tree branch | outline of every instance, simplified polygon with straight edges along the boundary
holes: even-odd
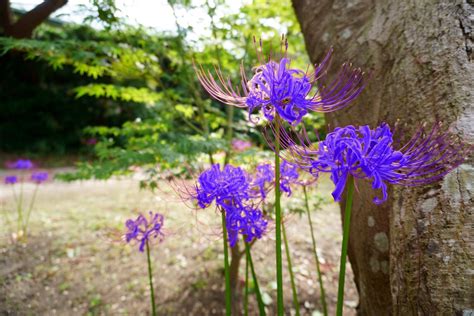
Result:
[[[14,23],[12,23],[11,10],[9,0],[0,0],[0,25],[3,29],[6,36],[10,36],[16,38],[31,38],[34,29],[42,23],[54,12],[66,4],[68,0],[46,0],[22,16]]]

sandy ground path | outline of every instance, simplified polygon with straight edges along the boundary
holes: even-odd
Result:
[[[0,185],[0,206],[2,229],[0,233],[0,315],[147,315],[149,310],[146,256],[133,247],[120,242],[120,232],[123,232],[125,220],[140,211],[152,210],[162,212],[166,217],[165,224],[167,236],[164,242],[153,247],[152,253],[158,310],[161,315],[222,315],[224,305],[222,259],[222,245],[219,233],[220,216],[213,209],[194,211],[184,205],[166,183],[161,183],[158,192],[139,191],[137,179],[126,178],[104,181],[88,181],[65,183],[56,181],[44,184],[40,189],[31,221],[31,234],[26,245],[11,242],[12,225],[4,217],[14,218],[15,212],[11,187]],[[319,290],[314,266],[309,229],[305,216],[292,215],[285,217],[300,300],[302,315],[317,315],[322,310],[319,301]],[[335,203],[327,203],[320,209],[312,213],[319,254],[325,260],[322,266],[331,314],[333,314],[336,300],[341,230],[339,210]],[[273,315],[276,293],[274,278],[274,248],[273,231],[268,236],[257,242],[252,251],[260,284],[267,302],[268,315]],[[349,267],[346,283],[346,315],[354,315],[357,297]],[[286,273],[285,304],[289,314],[293,314],[289,278]],[[327,178],[323,178],[317,193],[329,198],[332,187]],[[285,199],[284,205],[303,203],[297,192],[291,200]],[[24,186],[26,201],[30,198],[34,187],[31,183]],[[257,312],[255,299],[251,296],[252,316]],[[245,265],[243,260],[240,276],[243,282]]]

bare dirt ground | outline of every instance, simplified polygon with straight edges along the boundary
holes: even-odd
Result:
[[[138,252],[138,248],[120,242],[119,232],[123,232],[125,219],[137,216],[135,212],[152,210],[165,214],[166,239],[153,247],[152,252],[157,304],[159,315],[222,315],[224,310],[224,295],[222,241],[219,235],[220,215],[211,209],[196,211],[187,208],[164,181],[159,192],[139,191],[137,179],[126,178],[106,181],[93,181],[66,183],[56,181],[45,184],[40,188],[30,227],[31,234],[26,244],[11,242],[12,227],[4,219],[15,214],[11,187],[0,185],[0,207],[2,228],[0,232],[0,315],[146,315],[150,313],[148,284],[145,254]],[[318,311],[322,311],[312,252],[310,232],[306,217],[294,214],[285,218],[300,301],[301,315],[319,315]],[[341,231],[339,208],[335,203],[327,203],[312,214],[319,252],[324,261],[322,266],[330,311],[333,315],[336,301]],[[273,316],[276,298],[276,285],[274,281],[274,241],[272,232],[256,243],[252,251],[260,285],[264,293],[268,314]],[[349,268],[346,280],[345,315],[354,315],[358,299]],[[293,314],[289,276],[285,269],[285,305],[288,315]],[[332,187],[328,180],[324,178],[316,193],[329,197]],[[291,199],[284,198],[286,203],[302,203],[297,191]],[[256,301],[252,294],[250,303],[251,315],[257,315]],[[25,185],[26,199],[32,194],[33,184]],[[240,279],[244,280],[245,263],[242,259]]]

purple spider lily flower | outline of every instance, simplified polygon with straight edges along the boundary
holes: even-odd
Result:
[[[46,181],[48,178],[49,177],[48,172],[34,172],[31,176],[31,180],[38,184],[39,184]]]
[[[291,189],[290,185],[293,184],[299,184],[298,181],[299,175],[298,171],[298,167],[289,163],[285,161],[283,161],[280,167],[281,173],[280,186],[281,190],[287,193],[287,196],[290,196],[292,192]]]
[[[6,176],[4,180],[4,183],[7,184],[12,184],[12,185],[18,182],[18,177],[16,176]]]
[[[201,174],[198,179],[198,184],[196,187],[196,195],[195,197],[198,202],[199,207],[206,208],[214,201],[221,207],[225,209],[233,205],[231,203],[237,203],[239,204],[250,198],[249,191],[249,183],[250,177],[244,170],[239,167],[235,167],[231,165],[227,165],[221,170],[219,164],[215,164]]]
[[[266,231],[267,225],[267,221],[264,219],[263,214],[260,210],[249,206],[237,206],[232,208],[232,210],[226,212],[226,226],[228,233],[229,243],[231,247],[234,247],[238,240],[238,235],[240,234],[244,236],[247,243],[251,242],[255,239],[260,239]]]
[[[234,247],[238,239],[239,234],[245,236],[246,243],[258,238],[260,239],[266,229],[267,223],[261,211],[253,207],[248,205],[256,197],[251,186],[251,178],[243,169],[230,165],[226,165],[222,170],[218,164],[215,165],[201,173],[194,191],[191,194],[192,199],[196,200],[200,208],[207,208],[214,202],[225,213],[229,244]]]
[[[255,178],[253,181],[252,185],[258,188],[260,196],[264,199],[266,198],[267,193],[270,189],[268,185],[266,184],[270,184],[273,185],[274,179],[274,169],[271,164],[261,164],[256,167],[256,171]]]
[[[252,185],[258,187],[259,192],[262,199],[265,199],[268,191],[273,186],[274,180],[274,167],[270,164],[261,164],[256,167],[256,173],[255,178],[252,183]],[[298,181],[299,176],[298,171],[298,167],[287,162],[284,160],[280,166],[280,189],[287,194],[288,197],[292,193],[290,185],[295,184],[300,184]],[[271,186],[266,185],[270,184]]]
[[[382,198],[374,197],[374,203],[379,204],[387,200],[387,183],[409,186],[413,186],[429,184],[441,179],[448,173],[462,163],[472,148],[453,140],[448,133],[441,130],[441,124],[437,123],[428,134],[421,128],[407,144],[399,148],[395,147],[393,134],[388,125],[384,123],[373,130],[368,126],[355,127],[351,126],[337,128],[316,146],[311,143],[305,132],[301,135],[296,135],[298,141],[293,140],[294,136],[287,133],[284,129],[280,129],[282,142],[287,151],[281,154],[283,158],[316,176],[321,172],[331,173],[331,179],[336,186],[333,195],[335,201],[340,201],[348,176],[352,176],[356,178],[371,179],[373,189],[382,191]]]
[[[162,229],[164,222],[164,216],[158,213],[154,213],[150,211],[148,218],[141,214],[134,220],[132,219],[127,220],[125,224],[127,231],[124,236],[127,243],[131,242],[133,240],[139,242],[139,251],[143,252],[147,242],[148,242],[154,239],[162,240],[164,236]]]
[[[32,162],[29,160],[20,159],[9,165],[9,168],[13,169],[24,170],[31,169],[33,166]]]
[[[198,79],[206,91],[215,99],[225,104],[248,109],[250,116],[254,110],[261,110],[267,120],[273,121],[277,114],[293,126],[299,124],[304,116],[310,111],[325,113],[335,111],[343,108],[350,104],[361,92],[365,85],[364,73],[359,69],[355,69],[349,64],[344,64],[335,79],[327,85],[326,80],[327,70],[329,66],[332,53],[332,48],[321,63],[316,65],[314,71],[305,71],[290,67],[291,62],[286,53],[288,46],[286,39],[282,39],[283,56],[278,60],[270,60],[265,63],[261,61],[266,59],[261,56],[262,44],[260,40],[260,50],[257,49],[258,60],[262,63],[254,68],[254,74],[250,80],[246,78],[244,67],[241,66],[241,89],[231,83],[230,79],[225,77],[219,69],[215,68],[217,81],[209,71],[205,71],[202,67],[195,67]]]

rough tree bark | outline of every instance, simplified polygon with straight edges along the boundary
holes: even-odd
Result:
[[[47,19],[50,15],[52,13],[66,4],[68,0],[46,0],[28,12],[26,13],[15,22],[13,21],[10,4],[10,0],[0,0],[0,26],[3,30],[4,35],[16,38],[29,38],[32,36],[33,30]]]
[[[330,126],[369,124],[373,126],[383,121],[393,123],[398,119],[407,123],[412,133],[424,121],[430,123],[440,119],[470,143],[474,142],[474,110],[473,106],[474,84],[473,44],[474,26],[474,1],[460,1],[438,0],[429,1],[409,0],[392,1],[350,0],[292,0],[303,32],[309,54],[313,62],[320,60],[327,48],[332,45],[335,49],[334,65],[349,60],[366,69],[373,68],[373,77],[364,93],[351,108],[326,116]],[[362,315],[470,315],[474,312],[474,262],[473,258],[474,214],[473,193],[474,173],[473,160],[471,156],[466,162],[440,182],[430,186],[415,189],[392,187],[389,200],[383,206],[375,206],[371,201],[373,193],[368,182],[359,181],[352,218],[349,256],[360,297],[358,312]]]

